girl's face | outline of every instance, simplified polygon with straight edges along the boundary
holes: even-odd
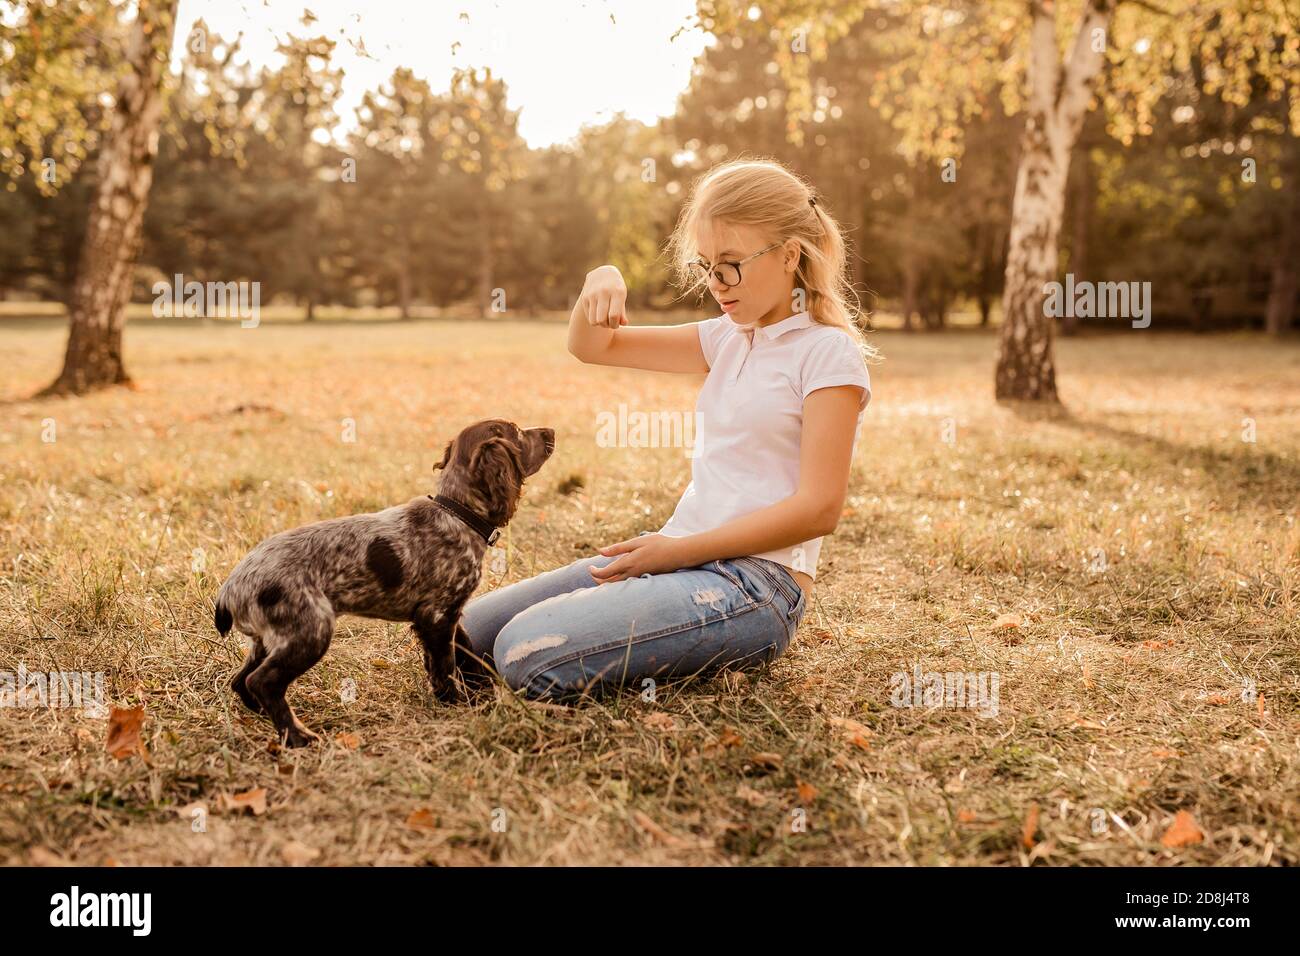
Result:
[[[792,315],[794,279],[799,253],[798,241],[791,239],[781,243],[755,226],[730,224],[714,221],[704,224],[697,238],[698,258],[713,268],[708,277],[708,288],[722,309],[736,323],[743,326],[771,324]],[[728,282],[734,282],[737,270],[722,263],[739,263],[740,283],[728,287],[717,274],[720,270]]]

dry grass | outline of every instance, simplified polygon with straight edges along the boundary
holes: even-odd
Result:
[[[209,326],[179,322],[131,326],[127,350],[140,387],[77,400],[24,401],[55,374],[64,334],[54,321],[7,322],[0,453],[0,519],[3,523],[0,669],[105,671],[112,704],[145,707],[148,761],[105,754],[105,722],[73,709],[0,710],[0,861],[147,864],[367,863],[1004,864],[1272,864],[1300,862],[1300,625],[1300,351],[1251,337],[1198,338],[1131,333],[1062,343],[1059,366],[1070,417],[1042,417],[991,403],[992,337],[886,334],[844,519],[823,553],[819,593],[790,652],[763,675],[728,676],[568,709],[525,702],[499,690],[473,707],[432,703],[405,628],[346,618],[329,656],[290,692],[301,717],[331,741],[309,752],[271,753],[269,724],[244,712],[226,686],[243,652],[211,628],[211,599],[226,571],[262,536],[312,519],[382,507],[430,489],[435,452],[464,423],[491,414],[555,426],[559,446],[510,528],[508,572],[485,589],[547,569],[664,521],[689,474],[682,451],[597,449],[593,427],[597,410],[691,408],[695,379],[581,367],[562,350],[563,327],[528,323]],[[998,673],[999,713],[891,706],[891,674],[922,670]],[[1205,834],[1201,842],[1169,849],[1160,840],[1178,810],[1189,810]],[[223,795],[266,789],[264,814],[220,813]],[[213,811],[203,833],[179,810],[197,801]],[[356,420],[357,443],[341,442],[343,418]],[[43,419],[55,420],[56,442],[41,442]],[[1019,615],[1020,627],[994,627],[1000,615]],[[353,703],[339,693],[349,677],[358,689]],[[1248,417],[1258,440],[1241,440]],[[559,491],[576,474],[581,491]]]

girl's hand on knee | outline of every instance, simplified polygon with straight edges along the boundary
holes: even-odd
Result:
[[[588,567],[589,572],[598,583],[610,583],[646,574],[667,573],[687,566],[680,550],[680,540],[658,534],[640,536],[597,549],[604,556],[619,555],[616,560],[603,567]]]
[[[627,288],[619,270],[612,265],[604,265],[588,273],[579,300],[583,307],[589,324],[598,327],[616,328],[627,324],[626,307]]]

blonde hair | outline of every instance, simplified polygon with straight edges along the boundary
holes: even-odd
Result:
[[[703,289],[707,282],[691,269],[699,254],[697,239],[701,225],[711,221],[759,227],[777,241],[796,239],[801,249],[795,276],[796,290],[804,290],[808,314],[819,324],[840,328],[852,336],[868,359],[874,357],[878,351],[866,341],[856,319],[861,312],[859,300],[847,278],[847,247],[840,225],[827,210],[821,197],[807,184],[778,161],[772,159],[734,160],[714,167],[697,179],[681,212],[668,245],[677,284],[686,293]]]

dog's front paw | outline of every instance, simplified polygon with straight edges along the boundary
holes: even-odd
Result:
[[[300,724],[294,727],[287,728],[282,735],[282,741],[286,747],[297,748],[309,746],[320,741],[320,736]]]
[[[432,682],[431,687],[433,695],[439,702],[449,704],[457,702],[463,697],[455,681],[448,678]]]

